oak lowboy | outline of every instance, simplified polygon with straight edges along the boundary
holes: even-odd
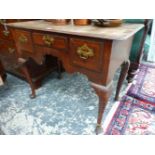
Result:
[[[42,64],[45,55],[51,55],[59,58],[61,61],[66,71],[70,73],[76,72],[80,72],[86,75],[91,82],[92,87],[94,88],[96,92],[99,97],[99,108],[98,115],[96,132],[99,133],[101,129],[101,124],[103,112],[106,104],[112,92],[113,80],[114,75],[117,69],[122,65],[122,68],[116,92],[115,100],[119,99],[118,98],[122,83],[125,78],[127,72],[129,67],[129,60],[128,60],[134,34],[144,26],[141,24],[122,24],[122,26],[114,28],[104,28],[96,27],[92,25],[81,27],[83,26],[75,26],[70,24],[63,26],[56,26],[46,21],[40,20],[39,21],[35,21],[20,23],[13,23],[8,25],[12,30],[13,37],[17,47],[20,58],[27,59],[30,57],[35,60],[38,64]],[[33,94],[35,93],[32,87]]]

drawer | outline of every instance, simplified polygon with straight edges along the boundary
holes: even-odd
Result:
[[[101,42],[100,42],[89,40],[85,39],[87,40],[72,38],[70,40],[70,60],[72,64],[78,66],[94,71],[100,72],[101,70],[102,58],[102,54],[103,50]]]
[[[67,38],[60,36],[49,34],[37,33],[33,33],[33,40],[35,44],[44,46],[49,47],[61,49],[67,49]]]
[[[16,42],[17,52],[21,53],[20,54],[24,52],[29,53],[33,53],[33,47],[32,42],[31,33],[28,31],[13,29],[12,32],[14,38],[15,44]]]
[[[0,29],[0,38],[6,40],[13,40],[13,37],[9,28],[6,30],[2,27]]]
[[[15,45],[13,43],[7,42],[0,42],[0,59],[1,59],[5,69],[10,70],[11,70],[15,67],[17,63],[16,50]]]
[[[0,39],[0,55],[4,55],[2,54],[4,53],[8,55],[14,55],[16,51],[16,50],[15,46],[13,42],[1,41]]]

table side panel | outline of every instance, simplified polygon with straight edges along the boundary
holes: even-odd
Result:
[[[108,75],[106,80],[106,84],[107,83],[112,80],[116,71],[121,65],[123,62],[128,60],[129,58],[131,46],[132,46],[133,36],[125,40],[121,41],[113,41],[112,47],[112,51],[110,59],[110,63],[108,71]]]

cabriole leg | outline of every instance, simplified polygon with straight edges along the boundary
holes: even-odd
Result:
[[[104,86],[93,83],[92,82],[92,86],[96,92],[97,96],[98,94],[99,99],[99,103],[98,114],[97,122],[96,131],[95,129],[96,134],[103,133],[102,122],[103,113],[106,105],[110,96],[112,92],[112,83],[111,83],[106,87],[104,87]]]

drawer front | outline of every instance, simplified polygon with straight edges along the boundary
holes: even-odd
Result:
[[[53,35],[49,34],[35,33],[33,33],[33,40],[35,44],[44,46],[49,47],[61,49],[67,49],[67,38],[60,36]]]
[[[12,32],[16,45],[17,49],[17,53],[18,51],[21,55],[23,52],[29,53],[33,53],[33,49],[32,42],[31,33],[27,31],[21,30],[19,30],[13,29]]]
[[[13,43],[5,42],[1,42],[0,45],[0,58],[3,64],[5,69],[9,70],[13,70],[17,63],[16,50],[15,45]]]
[[[0,38],[4,40],[13,40],[13,37],[9,28],[6,30],[2,27],[0,29]]]
[[[91,70],[99,72],[101,71],[102,57],[102,46],[100,42],[98,42],[90,40],[85,40],[81,39],[71,38],[70,41],[70,59],[72,64],[75,65]]]

